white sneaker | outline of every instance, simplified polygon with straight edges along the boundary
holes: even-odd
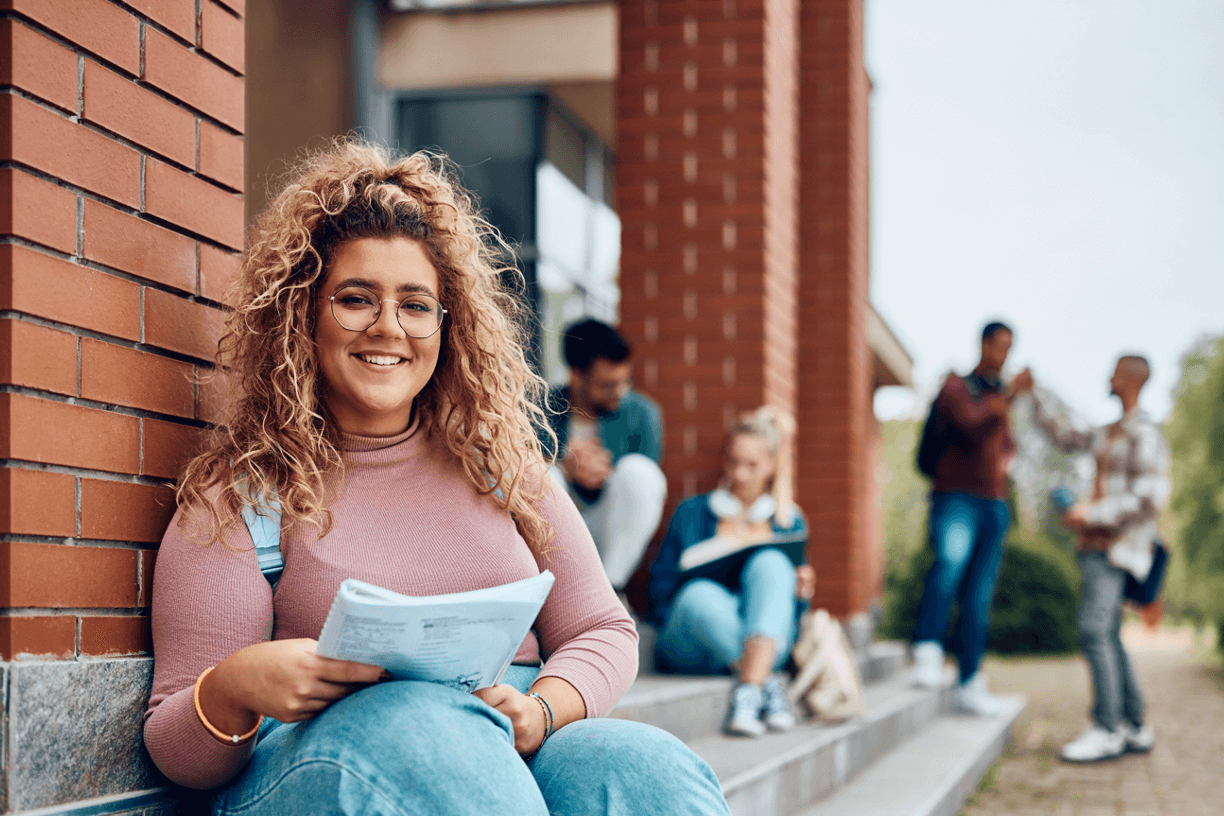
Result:
[[[1000,713],[1002,709],[1002,703],[995,697],[988,692],[986,678],[982,672],[978,671],[967,681],[958,687],[957,702],[958,709],[964,713],[981,716],[994,716]]]
[[[1151,751],[1154,745],[1154,732],[1146,725],[1135,728],[1123,725],[1121,729],[1125,736],[1126,750],[1135,753],[1147,753]]]
[[[912,651],[914,660],[914,664],[911,675],[911,684],[917,686],[929,689],[940,689],[943,684],[944,662],[944,651],[941,645],[935,641],[922,641],[914,644]]]
[[[769,730],[782,732],[789,730],[795,726],[796,720],[785,690],[777,678],[770,678],[762,686],[764,702],[762,719]]]
[[[761,717],[764,701],[762,686],[741,683],[735,687],[732,696],[731,707],[725,729],[728,734],[755,737],[760,737],[766,732],[766,726]]]
[[[1127,747],[1126,733],[1122,730],[1110,731],[1093,724],[1073,741],[1063,746],[1060,757],[1066,762],[1092,762],[1116,758],[1126,753]]]

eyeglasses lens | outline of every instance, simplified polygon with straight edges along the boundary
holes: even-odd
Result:
[[[381,313],[382,301],[371,291],[361,287],[346,287],[337,292],[331,299],[333,316],[342,327],[350,331],[365,331],[377,321]],[[406,297],[398,303],[397,315],[400,326],[408,335],[417,338],[429,337],[437,331],[441,324],[444,311],[438,301],[430,295],[416,293]]]

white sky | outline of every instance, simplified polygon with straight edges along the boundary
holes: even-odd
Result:
[[[866,64],[872,79],[872,301],[914,358],[920,399],[946,369],[969,370],[976,361],[980,328],[990,319],[1002,318],[1017,330],[1009,368],[1031,365],[1039,379],[1093,423],[1110,421],[1119,414],[1106,383],[1118,353],[1135,350],[1148,355],[1155,369],[1142,403],[1157,419],[1167,416],[1182,354],[1204,333],[1224,334],[1224,0],[866,0]],[[908,390],[886,389],[876,397],[882,419],[923,412]]]

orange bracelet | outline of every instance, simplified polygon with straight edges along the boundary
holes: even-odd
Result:
[[[260,715],[258,720],[254,727],[245,734],[226,734],[218,729],[207,719],[202,710],[199,699],[200,689],[203,680],[216,666],[210,666],[201,673],[194,684],[193,695],[193,700],[196,714],[203,725],[216,739],[228,745],[239,745],[248,741],[257,734],[263,722],[264,716]]]

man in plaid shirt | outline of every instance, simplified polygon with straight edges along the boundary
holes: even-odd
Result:
[[[1111,395],[1119,397],[1124,415],[1115,423],[1089,431],[1078,430],[1034,390],[1032,376],[1026,369],[1012,385],[1016,392],[1032,391],[1038,424],[1055,445],[1068,452],[1091,452],[1097,465],[1093,497],[1068,508],[1062,520],[1078,534],[1077,558],[1084,583],[1077,624],[1082,648],[1089,665],[1094,695],[1093,722],[1082,735],[1061,749],[1064,761],[1088,762],[1117,757],[1129,751],[1147,752],[1155,739],[1144,723],[1144,704],[1136,676],[1119,638],[1125,581],[1128,573],[1141,582],[1148,577],[1159,532],[1159,514],[1167,503],[1171,490],[1168,448],[1161,430],[1138,410],[1139,395],[1150,374],[1148,361],[1139,355],[1122,356],[1110,381]]]

